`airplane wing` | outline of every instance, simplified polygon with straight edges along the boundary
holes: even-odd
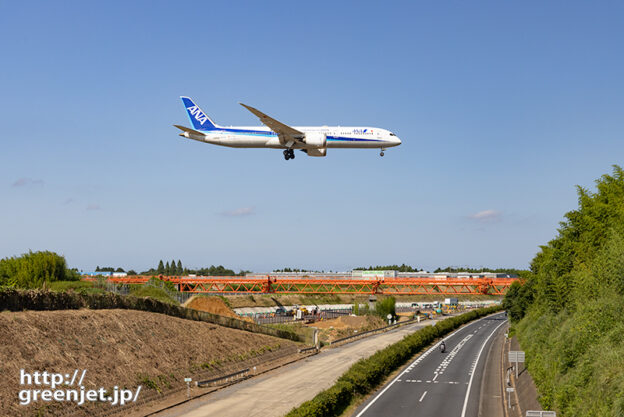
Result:
[[[254,108],[241,103],[240,104],[260,119],[261,122],[267,126],[273,131],[278,134],[281,143],[285,144],[290,147],[296,142],[303,142],[305,135],[304,133],[297,130],[274,119]]]

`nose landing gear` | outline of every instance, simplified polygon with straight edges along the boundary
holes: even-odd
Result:
[[[383,148],[381,148],[380,155],[382,158],[384,155],[384,153],[385,149]]]
[[[283,151],[284,156],[285,160],[294,159],[295,157],[294,150],[292,149],[287,149]]]

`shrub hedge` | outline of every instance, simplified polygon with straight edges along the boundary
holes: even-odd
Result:
[[[368,357],[357,362],[331,387],[321,392],[311,400],[304,403],[289,412],[286,417],[303,417],[338,416],[359,396],[368,394],[380,385],[390,374],[403,365],[418,352],[429,345],[437,338],[447,334],[465,323],[503,309],[500,305],[487,308],[479,309],[440,321],[434,326],[427,326],[407,336],[400,341],[385,348]]]

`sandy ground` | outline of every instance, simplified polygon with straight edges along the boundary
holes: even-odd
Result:
[[[182,305],[184,307],[202,311],[223,316],[231,317],[239,319],[244,319],[233,311],[220,297],[193,296]],[[253,321],[250,318],[249,321]]]

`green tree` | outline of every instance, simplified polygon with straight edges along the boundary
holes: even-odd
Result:
[[[164,274],[165,272],[165,267],[163,263],[162,258],[159,262],[156,272],[160,275]]]
[[[78,280],[80,277],[78,273],[72,271],[67,268],[65,258],[53,252],[47,251],[34,252],[30,251],[18,257],[5,258],[0,261],[0,285],[11,286],[25,288],[38,288],[49,282],[64,280]]]
[[[183,275],[184,270],[182,265],[181,260],[178,260],[176,271],[176,275]]]
[[[396,306],[396,301],[394,297],[387,297],[376,301],[375,306],[375,314],[382,318],[382,319],[387,320],[387,316],[390,314],[394,318],[396,315],[396,311],[395,304]]]
[[[168,275],[176,275],[177,271],[176,263],[175,260],[172,260],[170,264],[170,269]]]

